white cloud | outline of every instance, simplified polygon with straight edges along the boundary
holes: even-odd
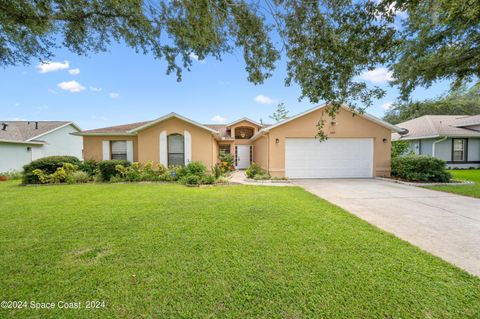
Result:
[[[91,86],[90,85],[90,90],[94,92],[98,92],[102,91],[102,88]]]
[[[60,89],[65,90],[76,93],[80,92],[84,90],[86,88],[76,81],[66,81],[58,84],[57,85]]]
[[[219,115],[215,115],[215,116],[211,118],[211,121],[214,123],[225,123],[227,119],[226,117],[223,117]]]
[[[364,71],[360,76],[361,80],[369,81],[376,84],[379,84],[391,81],[395,80],[394,79],[391,71],[388,71],[388,69],[384,67],[380,67],[373,70],[368,71]]]
[[[114,92],[112,92],[109,94],[112,99],[115,99],[119,97],[120,95],[121,94]]]
[[[201,63],[205,63],[205,60],[199,60],[199,56],[192,52],[189,55],[189,57],[193,60],[197,61]]]
[[[76,69],[72,69],[68,70],[68,73],[72,75],[78,75],[80,73],[80,69],[78,68],[74,68]]]
[[[67,69],[69,68],[69,61],[60,62],[56,62],[46,61],[47,62],[43,62],[36,66],[39,72],[40,73],[47,73]]]
[[[254,99],[257,103],[264,104],[271,104],[275,103],[275,100],[267,96],[263,95],[259,94],[261,95],[257,95]]]
[[[393,104],[392,102],[387,102],[383,103],[380,107],[384,110],[390,110],[392,108]]]

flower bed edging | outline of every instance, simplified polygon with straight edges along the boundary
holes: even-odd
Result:
[[[290,183],[290,181],[288,180],[258,180],[246,178],[244,179],[246,182],[253,183]]]
[[[380,180],[385,181],[396,183],[413,186],[447,186],[468,185],[473,185],[476,183],[469,181],[455,181],[447,183],[435,183],[415,182],[409,182],[395,179],[391,178],[380,177],[376,177],[376,179]]]

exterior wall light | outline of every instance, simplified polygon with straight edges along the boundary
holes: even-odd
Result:
[[[275,143],[278,144],[279,144],[279,138],[275,138]]]
[[[387,138],[383,138],[383,142],[386,143],[387,142]]]

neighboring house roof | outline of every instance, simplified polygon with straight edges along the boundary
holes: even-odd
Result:
[[[442,137],[480,137],[480,131],[476,131],[468,128],[467,126],[475,125],[475,121],[478,116],[445,115],[444,115],[425,115],[396,125],[408,130],[408,133],[404,135],[394,134],[392,136],[392,140],[405,140],[420,139]]]
[[[470,116],[466,116],[458,119],[456,122],[455,126],[460,127],[464,127],[471,126],[480,125],[480,114],[478,115]]]
[[[268,126],[263,128],[256,134],[250,139],[255,140],[266,133],[273,129],[277,127],[288,123],[296,119],[326,107],[329,105],[327,104],[323,104],[296,115],[288,118],[273,125]],[[401,128],[384,121],[372,115],[365,113],[355,113],[356,115],[367,119],[391,130],[394,132],[402,132],[405,131]],[[349,107],[345,105],[340,106],[347,110],[352,111]]]
[[[80,128],[74,123],[70,121],[0,121],[0,140],[3,142],[17,143],[32,144],[40,144],[42,143],[36,139],[69,125],[73,126],[80,131]],[[3,124],[6,124],[6,128],[3,131]]]

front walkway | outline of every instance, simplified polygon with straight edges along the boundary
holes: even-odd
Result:
[[[413,244],[462,268],[475,275],[480,276],[480,199],[471,198],[417,187],[372,179],[327,179],[323,180],[294,180],[293,184],[300,186],[310,192],[339,206],[372,224],[377,226]]]

